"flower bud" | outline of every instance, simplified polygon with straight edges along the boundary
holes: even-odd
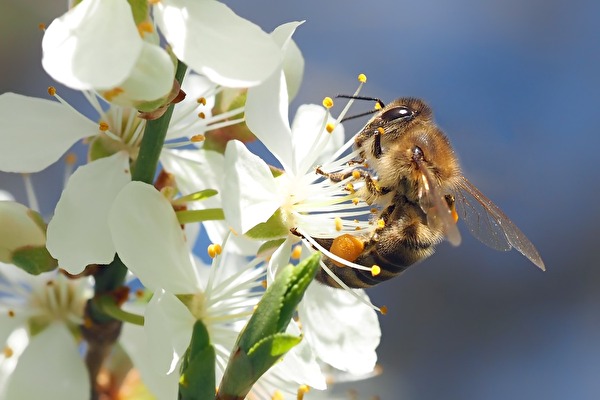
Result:
[[[36,212],[14,201],[0,201],[0,262],[13,264],[29,273],[36,275],[56,268],[57,262],[50,255],[46,249],[46,226],[41,216]]]

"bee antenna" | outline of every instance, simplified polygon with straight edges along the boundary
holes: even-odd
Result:
[[[381,108],[385,108],[385,104],[381,99],[372,97],[363,96],[347,95],[339,94],[334,97],[338,98],[342,98],[358,100],[375,101]]]
[[[349,120],[358,118],[369,115],[373,114],[379,111],[378,109],[375,109],[370,111],[364,112],[359,114],[346,117],[345,117],[339,121],[341,122],[344,122]]]
[[[338,94],[335,98],[343,98],[357,100],[361,100],[372,101],[376,102],[379,107],[369,111],[355,115],[349,116],[344,118],[339,121],[344,122],[353,119],[373,114],[379,111],[380,109],[385,107],[385,103],[381,99],[377,98],[364,96],[348,95]]]

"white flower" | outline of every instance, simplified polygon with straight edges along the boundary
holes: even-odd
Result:
[[[11,265],[0,263],[0,342],[5,343],[4,356],[0,358],[0,397],[14,399],[69,399],[78,400],[89,396],[90,390],[87,370],[79,353],[77,340],[72,333],[83,321],[83,310],[85,303],[91,294],[90,284],[88,280],[71,280],[55,272],[45,273],[34,277]]]
[[[46,71],[56,80],[72,88],[80,90],[95,90],[106,93],[107,98],[119,104],[135,106],[142,110],[144,102],[157,102],[154,108],[162,104],[172,89],[175,70],[173,63],[167,52],[158,46],[158,37],[147,33],[152,28],[152,24],[144,19],[135,22],[130,4],[124,0],[83,0],[62,16],[54,20],[46,30],[42,43],[43,54],[42,63]],[[146,41],[143,36],[148,34]]]
[[[193,326],[200,319],[206,326],[217,355],[216,361],[217,383],[221,377],[236,338],[263,293],[252,290],[260,286],[266,270],[259,259],[248,263],[244,258],[225,252],[217,257],[210,268],[193,259],[180,226],[169,202],[151,186],[137,182],[130,182],[114,201],[109,219],[109,224],[117,245],[117,252],[127,266],[154,295],[146,308],[143,340],[147,346],[124,344],[134,359],[145,360],[153,366],[153,371],[145,367],[140,369],[146,381],[151,381],[154,374],[171,375],[177,368],[190,342]],[[297,381],[291,381],[294,388],[304,383],[323,387],[324,380],[315,361],[300,354],[289,359]],[[162,378],[160,382],[147,383],[155,393],[177,393],[177,380]]]
[[[154,16],[157,23],[176,56],[196,71],[222,86],[231,87],[249,87],[259,85],[280,66],[283,60],[283,55],[280,49],[270,36],[264,32],[256,25],[238,16],[225,5],[217,1],[209,0],[164,0],[157,3],[154,9]]]
[[[324,108],[313,105],[300,107],[290,129],[285,120],[286,88],[283,75],[277,80],[269,80],[266,84],[272,84],[271,93],[280,93],[281,97],[271,101],[281,110],[280,119],[272,119],[263,114],[251,92],[248,96],[247,107],[247,124],[253,132],[279,160],[284,168],[284,173],[275,178],[264,161],[251,153],[240,143],[230,141],[225,154],[226,176],[223,190],[224,210],[227,221],[235,229],[244,234],[258,224],[267,221],[277,209],[281,215],[281,223],[289,230],[295,230],[305,237],[332,238],[344,233],[354,234],[357,227],[362,231],[370,229],[367,222],[355,220],[369,215],[365,202],[352,203],[352,195],[344,192],[345,181],[336,184],[328,180],[322,180],[312,169],[320,157],[325,156],[329,137],[325,127],[333,121]],[[363,290],[334,291],[312,283],[298,308],[305,336],[319,359],[341,370],[353,373],[364,373],[374,368],[376,359],[375,350],[379,343],[381,334],[375,311]],[[274,252],[269,265],[269,280],[273,279],[277,270],[289,262],[293,246],[300,238],[288,233],[285,242]],[[327,170],[344,168],[345,159],[329,162]],[[363,316],[360,320],[351,318],[355,309]],[[335,144],[334,148],[342,148],[342,144]],[[349,311],[338,314],[337,309]],[[332,134],[341,129],[339,124]]]
[[[56,161],[76,142],[85,138],[91,138],[94,156],[112,154],[120,150],[127,151],[132,158],[136,157],[146,120],[139,118],[136,109],[111,105],[107,109],[92,92],[87,91],[81,92],[98,115],[98,120],[94,121],[82,115],[64,100],[51,87],[49,91],[59,102],[9,93],[0,94],[0,122],[3,127],[0,137],[0,170],[7,172],[39,172]],[[188,96],[175,108],[169,128],[168,139],[187,138],[203,132],[212,124],[221,120],[212,118],[211,110],[214,104],[215,86],[204,78],[194,74],[188,74],[182,85]]]

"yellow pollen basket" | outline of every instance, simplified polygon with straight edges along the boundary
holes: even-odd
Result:
[[[331,253],[348,261],[352,262],[356,260],[364,250],[364,243],[358,238],[349,234],[343,234],[334,239],[330,251]],[[334,260],[331,261],[339,267],[345,267],[345,265],[338,262]]]

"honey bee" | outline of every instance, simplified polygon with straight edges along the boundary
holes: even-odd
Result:
[[[351,164],[360,166],[341,173],[328,173],[317,168],[317,172],[334,181],[340,181],[351,176],[360,177],[365,183],[356,194],[368,203],[376,205],[380,208],[378,218],[382,225],[366,237],[344,235],[334,239],[317,239],[318,243],[335,255],[361,266],[379,266],[380,273],[348,267],[329,258],[324,259],[325,264],[343,283],[354,288],[370,287],[396,276],[413,264],[433,254],[435,246],[444,239],[457,246],[462,239],[455,223],[459,218],[463,219],[475,237],[492,248],[506,251],[514,247],[540,269],[545,270],[544,264],[535,247],[509,218],[462,175],[457,157],[447,137],[434,123],[432,111],[423,100],[412,98],[400,98],[385,106],[376,98],[382,107],[355,138],[355,148],[361,157]],[[340,287],[339,283],[322,269],[317,276],[318,281],[334,287]]]

